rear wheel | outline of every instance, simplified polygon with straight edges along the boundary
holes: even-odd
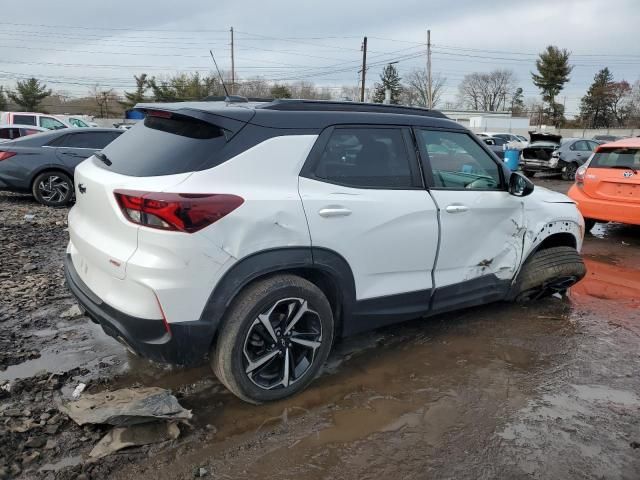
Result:
[[[561,246],[538,251],[525,263],[519,275],[515,288],[515,301],[522,302],[539,299],[557,293],[563,293],[586,275],[586,269],[584,263],[579,253],[572,247]]]
[[[568,163],[562,172],[562,178],[563,180],[574,181],[575,179],[575,175],[578,167],[577,164],[573,163]]]
[[[585,223],[585,233],[588,232],[590,232],[592,230],[596,223],[596,221],[592,219],[586,218],[584,219]]]
[[[211,352],[211,366],[218,379],[233,393],[243,400],[257,404],[281,399],[302,391],[310,384],[329,355],[333,338],[334,323],[330,304],[321,290],[311,282],[289,274],[276,276],[255,282],[240,293],[228,310],[218,338]]]
[[[46,206],[57,207],[65,206],[72,200],[74,191],[73,183],[70,177],[66,173],[55,171],[50,171],[39,174],[35,179],[32,186],[32,191],[33,195],[38,202]]]

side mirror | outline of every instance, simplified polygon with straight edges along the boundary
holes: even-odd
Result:
[[[526,196],[532,193],[534,189],[534,185],[532,181],[527,178],[523,175],[517,172],[512,172],[509,181],[508,190],[510,194],[515,196],[522,197]]]

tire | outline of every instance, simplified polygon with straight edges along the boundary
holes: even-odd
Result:
[[[527,170],[523,170],[523,174],[527,177],[529,178],[533,178],[535,176],[535,172],[533,171]]]
[[[584,263],[579,253],[572,247],[561,246],[541,250],[533,254],[527,261],[520,272],[515,287],[515,301],[522,302],[539,299],[556,293],[562,293],[585,276],[586,270]]]
[[[596,220],[595,220],[587,218],[584,219],[585,223],[585,233],[587,233],[591,231],[595,225],[596,224]]]
[[[578,168],[577,164],[573,163],[568,163],[562,173],[562,179],[565,180],[570,181],[574,181],[575,179],[575,175]]]
[[[234,300],[226,313],[217,339],[212,348],[210,358],[211,367],[218,378],[230,391],[244,401],[256,404],[282,399],[302,391],[311,383],[328,357],[333,340],[334,322],[330,304],[321,290],[311,282],[291,274],[282,274],[257,281],[244,289]],[[287,361],[291,362],[291,368],[284,368]],[[266,326],[271,325],[271,333]]]
[[[71,202],[74,194],[74,189],[73,182],[67,174],[59,171],[47,171],[39,174],[35,179],[32,185],[32,194],[38,202],[44,205],[52,207],[60,207],[65,206]]]

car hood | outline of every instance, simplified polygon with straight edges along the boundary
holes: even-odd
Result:
[[[539,142],[551,143],[559,145],[561,143],[562,137],[561,135],[553,134],[554,133],[541,132],[529,131],[530,139],[530,143]]]
[[[536,186],[533,193],[535,194],[538,199],[546,203],[575,203],[572,199],[565,195],[548,189],[544,187]]]

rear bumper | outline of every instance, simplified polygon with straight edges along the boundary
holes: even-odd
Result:
[[[586,195],[581,188],[574,184],[568,192],[568,196],[577,203],[578,208],[585,219],[586,218],[607,222],[608,221],[634,225],[640,225],[640,203],[632,203],[599,199],[595,199]]]
[[[95,322],[100,324],[106,334],[114,338],[127,347],[133,353],[157,362],[170,364],[191,365],[202,363],[208,353],[214,333],[211,323],[200,320],[170,323],[168,332],[162,319],[147,319],[130,316],[106,304],[89,289],[79,276],[73,264],[71,256],[66,254],[64,264],[64,271],[67,285],[87,314]]]
[[[562,171],[562,167],[556,164],[552,166],[549,161],[536,160],[532,159],[526,159],[521,156],[520,159],[520,165],[521,169],[534,172],[559,173]]]

